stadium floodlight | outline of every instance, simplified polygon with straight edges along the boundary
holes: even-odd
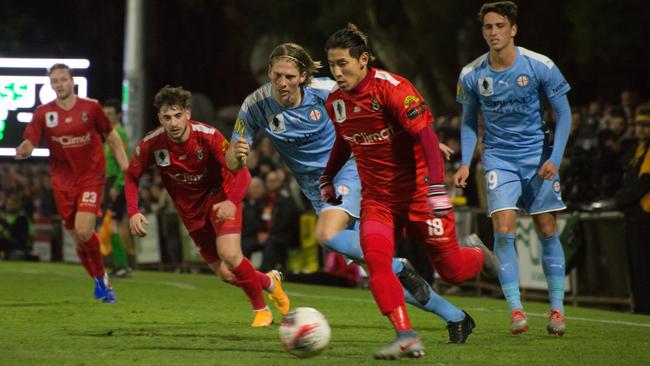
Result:
[[[63,63],[74,69],[88,69],[90,65],[89,59],[75,59],[41,58],[0,58],[0,67],[7,68],[44,68],[46,69],[57,63]]]
[[[31,156],[36,157],[49,157],[50,154],[49,149],[43,148],[35,148],[32,152]],[[0,148],[0,156],[9,156],[13,157],[16,153],[16,149],[14,148]]]

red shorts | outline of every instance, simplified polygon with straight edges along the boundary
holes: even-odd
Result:
[[[426,202],[414,202],[406,204],[390,204],[367,199],[362,201],[361,216],[361,221],[378,221],[394,229],[395,240],[401,239],[405,235],[419,243],[424,244],[430,253],[435,254],[458,249],[455,225],[455,217],[452,210],[446,217],[439,218],[432,214]]]
[[[230,234],[241,234],[242,222],[242,203],[237,204],[235,216],[233,220],[219,221],[209,205],[210,211],[208,219],[209,223],[206,223],[201,229],[191,232],[190,235],[198,248],[201,255],[207,263],[213,263],[219,260],[216,241],[219,236]]]
[[[64,227],[69,230],[73,230],[74,226],[75,216],[77,212],[86,212],[93,213],[97,215],[101,215],[101,207],[103,192],[103,185],[89,185],[91,186],[82,187],[77,191],[62,191],[54,190],[53,194],[59,215],[64,223]]]

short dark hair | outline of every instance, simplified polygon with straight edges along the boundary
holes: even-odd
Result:
[[[184,90],[181,86],[177,87],[173,87],[169,85],[166,85],[158,91],[154,98],[154,106],[160,111],[163,106],[177,106],[186,109],[191,109],[191,97],[192,95],[190,91]]]
[[[514,2],[510,1],[498,1],[500,2],[484,3],[482,6],[478,14],[479,23],[483,23],[484,18],[487,13],[492,12],[496,13],[508,19],[512,26],[517,24],[517,20],[518,8]]]
[[[113,108],[117,114],[121,114],[122,112],[122,105],[120,101],[116,98],[109,98],[102,103],[102,106],[108,108]]]
[[[366,51],[369,55],[371,61],[375,59],[370,50],[367,37],[364,33],[360,31],[356,25],[352,23],[348,23],[347,27],[338,30],[329,37],[325,44],[325,50],[326,54],[330,49],[348,49],[351,56],[357,59]]]
[[[68,72],[71,79],[74,77],[73,73],[71,69],[67,64],[61,63],[57,63],[48,68],[47,71],[46,76],[50,76],[53,71],[59,69],[64,70]]]

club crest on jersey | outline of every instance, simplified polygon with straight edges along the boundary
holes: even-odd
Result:
[[[202,160],[204,156],[203,150],[202,149],[198,149],[197,154],[197,158],[198,160]]]
[[[350,189],[348,186],[344,185],[340,185],[337,187],[337,191],[340,195],[344,196],[350,193]]]
[[[270,117],[268,123],[269,123],[269,127],[274,134],[278,134],[284,132],[286,129],[283,113],[278,114]]]
[[[490,96],[494,94],[493,82],[493,78],[491,77],[486,77],[484,78],[478,78],[478,82],[479,90],[480,94],[486,96]]]
[[[403,105],[404,103],[404,109],[408,109],[410,107],[411,103],[416,103],[420,101],[420,98],[416,96],[407,96],[404,100]]]
[[[156,160],[156,164],[162,167],[169,166],[170,164],[170,160],[169,153],[167,149],[158,149],[160,150],[155,150],[154,155]]]
[[[81,121],[83,122],[87,122],[89,117],[88,118],[88,113],[86,112],[82,112],[81,117]]]
[[[374,111],[376,112],[380,111],[381,107],[377,99],[378,98],[373,98],[370,108]]]
[[[58,113],[54,111],[49,111],[51,112],[46,112],[45,117],[46,126],[50,128],[56,127],[58,124]]]
[[[309,116],[310,120],[315,121],[319,121],[321,117],[322,114],[320,110],[318,109],[313,109],[309,114]]]
[[[558,193],[559,191],[560,193],[560,189],[561,187],[559,181],[555,181],[553,184],[553,188],[554,192]]]
[[[520,74],[516,79],[516,84],[523,88],[527,86],[529,82],[529,79],[527,75],[523,74]]]
[[[336,122],[339,123],[343,123],[346,119],[346,109],[344,101],[341,99],[337,99],[332,102],[332,106],[334,110]]]

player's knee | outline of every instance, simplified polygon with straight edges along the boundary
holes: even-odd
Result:
[[[228,272],[230,273],[219,272],[221,273],[218,273],[219,278],[225,283],[233,285],[236,285],[236,279],[233,273]]]
[[[314,237],[316,241],[319,245],[323,245],[326,243],[336,235],[336,231],[323,226],[317,226],[315,229],[314,233]]]
[[[364,253],[364,257],[369,270],[371,274],[383,271],[392,273],[392,264],[391,266],[392,257],[383,252],[374,250],[371,250]]]

